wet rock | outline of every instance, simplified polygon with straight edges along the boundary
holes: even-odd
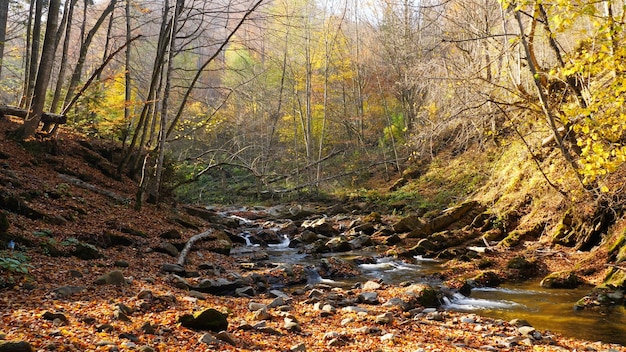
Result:
[[[328,248],[330,252],[346,252],[350,251],[354,249],[353,245],[344,238],[345,237],[339,236],[341,237],[337,237],[333,238],[325,243],[325,247],[327,247]]]
[[[493,271],[483,271],[477,275],[472,279],[468,282],[471,286],[476,287],[496,287],[500,285],[502,281],[498,274]]]
[[[568,271],[562,271],[560,272],[555,272],[548,275],[540,281],[540,286],[545,288],[564,289],[571,289],[576,288],[583,282],[574,272]]]
[[[367,235],[363,234],[353,239],[348,242],[351,246],[354,249],[358,249],[369,246],[373,245],[373,242],[370,236],[371,235]]]
[[[186,314],[180,317],[178,321],[180,322],[182,326],[193,329],[201,330],[205,330],[217,332],[228,329],[228,323],[226,315],[212,308],[209,308],[195,314]]]
[[[96,278],[95,284],[101,285],[105,284],[110,285],[117,285],[119,286],[127,284],[126,280],[122,272],[118,270],[115,270],[101,276],[97,279]]]
[[[327,278],[340,278],[355,277],[359,275],[359,272],[353,263],[343,259],[334,257],[328,257],[330,258],[325,258],[320,261],[317,267],[317,270],[320,276]]]
[[[414,284],[405,288],[405,294],[413,299],[420,305],[424,307],[439,307],[441,304],[441,293],[436,289],[428,285],[424,284]]]
[[[155,330],[155,325],[153,325],[149,322],[144,322],[141,327],[140,329],[146,334],[151,334],[151,335],[155,334],[156,328]]]
[[[516,256],[510,260],[507,264],[507,268],[509,272],[509,275],[520,279],[527,279],[535,276],[538,271],[538,266],[536,261],[527,259],[522,256]]]
[[[313,221],[305,221],[302,225],[302,227],[310,230],[317,234],[323,235],[324,236],[331,237],[335,236],[339,234],[338,230],[334,228],[334,223],[328,218],[324,217]]]
[[[531,326],[528,321],[527,321],[523,319],[512,319],[509,323],[510,325],[518,327],[527,326]]]

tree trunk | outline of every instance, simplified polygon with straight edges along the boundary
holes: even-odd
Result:
[[[74,68],[65,98],[64,103],[64,108],[70,102],[81,79],[83,69],[91,43],[97,32],[107,17],[113,10],[118,0],[111,0],[109,4],[102,13],[92,28],[82,42],[81,41],[79,56],[76,66]]]
[[[43,0],[32,0],[30,5],[27,35],[26,56],[25,77],[23,94],[20,104],[21,107],[25,107],[30,106],[31,102],[27,100],[31,97],[37,71],[37,67],[39,59],[39,52],[41,32],[41,18],[42,14]]]
[[[28,138],[34,134],[40,122],[44,107],[48,83],[50,78],[56,48],[55,42],[60,4],[60,0],[50,0],[47,20],[46,31],[42,50],[42,54],[35,84],[31,101],[29,114],[26,118],[21,130],[21,137]]]
[[[67,58],[69,49],[69,45],[71,37],[71,32],[73,17],[74,10],[77,0],[73,0],[65,4],[69,4],[64,13],[66,19],[65,26],[65,35],[62,52],[60,58],[60,65],[53,97],[50,108],[50,112],[57,112],[59,108],[59,104],[64,80],[67,67]]]
[[[6,40],[6,30],[8,15],[8,1],[1,1],[0,4],[0,77],[1,79],[2,68],[3,64],[4,44]]]

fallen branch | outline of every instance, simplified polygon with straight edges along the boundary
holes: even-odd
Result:
[[[93,185],[74,177],[67,175],[63,174],[59,174],[60,178],[67,182],[75,185],[81,188],[87,189],[96,193],[104,195],[109,197],[117,201],[122,204],[128,204],[130,201],[130,199],[121,196],[113,192],[103,189],[97,187]]]
[[[14,116],[22,118],[26,118],[29,112],[28,110],[13,106],[5,105],[0,105],[0,115],[7,115]],[[65,124],[67,120],[66,116],[62,114],[56,114],[48,112],[43,112],[41,117],[41,121],[45,123]]]
[[[199,234],[193,236],[188,240],[183,249],[180,253],[179,258],[177,263],[181,266],[184,266],[186,259],[186,258],[192,247],[194,243],[198,241],[212,236],[214,231],[210,229],[206,231]]]

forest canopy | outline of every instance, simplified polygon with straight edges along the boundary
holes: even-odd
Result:
[[[624,101],[624,3],[618,2],[559,1],[547,3],[537,1],[415,0],[300,0],[148,1],[8,0],[0,4],[0,103],[26,111],[20,139],[37,135],[54,138],[56,130],[65,126],[48,116],[61,116],[69,127],[120,143],[116,161],[118,171],[142,179],[138,202],[148,197],[158,202],[160,193],[176,191],[185,200],[199,200],[210,180],[238,179],[238,192],[277,192],[345,186],[359,187],[374,173],[392,176],[429,160],[445,147],[460,152],[474,145],[498,144],[509,135],[519,137],[533,157],[539,157],[542,148],[555,147],[575,183],[546,176],[548,183],[566,195],[585,189],[601,194],[610,190],[604,180],[626,160]]]

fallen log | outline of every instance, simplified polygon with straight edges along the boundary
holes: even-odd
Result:
[[[67,175],[63,174],[59,174],[59,177],[63,180],[79,187],[85,189],[107,196],[113,199],[121,204],[126,204],[130,203],[130,199],[126,198],[115,193],[111,191],[106,190],[93,185],[74,177]]]
[[[13,106],[4,105],[0,105],[0,115],[9,115],[18,117],[22,118],[26,118],[29,112],[28,110]],[[67,116],[60,114],[56,114],[48,112],[43,112],[41,118],[41,122],[47,123],[64,124],[67,122]]]
[[[185,245],[183,249],[180,253],[178,261],[178,265],[183,266],[184,266],[186,259],[186,258],[192,247],[194,243],[198,241],[212,236],[213,235],[213,231],[214,230],[210,229],[206,231],[196,235],[192,236]]]

